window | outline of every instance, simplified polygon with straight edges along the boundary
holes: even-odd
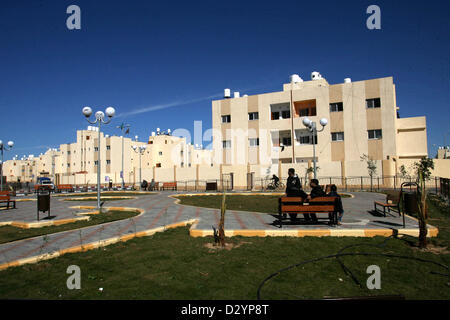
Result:
[[[382,137],[382,130],[380,129],[376,129],[378,130],[368,130],[368,138],[369,140],[376,139],[381,139]]]
[[[106,160],[106,164],[111,164],[111,160]]]
[[[339,103],[331,103],[330,106],[330,112],[339,112],[343,111],[343,103],[341,102],[337,102]]]
[[[93,164],[98,165],[98,160],[93,162],[95,163]]]
[[[108,145],[107,147],[106,145],[106,150],[110,150],[111,148],[112,147]]]
[[[280,113],[282,114],[282,118],[285,119],[290,118],[290,111],[288,110],[284,110]]]
[[[249,145],[250,147],[254,147],[259,146],[259,138],[249,138]]]
[[[153,141],[149,141],[149,144],[153,144]]]
[[[259,119],[259,115],[258,112],[251,112],[249,113],[248,114],[249,120],[257,120]]]
[[[282,144],[285,146],[291,146],[291,138],[289,137],[283,137],[282,140]]]
[[[379,108],[381,107],[381,103],[380,98],[377,98],[373,99],[366,99],[366,107],[369,108]]]
[[[100,149],[98,147],[94,147],[94,151],[98,151]]]
[[[156,167],[161,167],[161,163],[156,163]]]
[[[229,140],[224,140],[223,142],[222,140],[222,145],[224,149],[232,148],[231,147],[231,141]]]
[[[332,141],[344,141],[344,132],[334,132],[336,133],[331,133],[332,139]]]
[[[299,138],[297,139],[300,144],[310,144],[310,136],[299,136],[301,137],[297,137]]]
[[[280,117],[280,112],[276,111],[275,111],[271,113],[271,119],[274,120],[278,120]]]
[[[67,167],[70,167],[70,163],[67,163]]]
[[[184,167],[184,162],[181,162],[181,167]]]
[[[71,152],[69,151],[67,151],[67,155],[70,155]]]
[[[159,151],[158,155],[159,153],[159,156],[162,156],[163,153],[161,152],[163,151]]]
[[[230,123],[231,121],[231,115],[222,115],[222,123]]]
[[[86,136],[86,140],[90,140],[90,136]]]

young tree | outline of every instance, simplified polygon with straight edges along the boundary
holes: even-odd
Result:
[[[427,248],[427,221],[428,217],[427,206],[427,192],[425,186],[426,180],[429,180],[431,173],[431,169],[434,169],[434,164],[433,159],[423,157],[420,161],[414,164],[416,170],[418,183],[418,200],[417,198],[418,206],[419,234],[419,248]]]
[[[226,208],[226,194],[224,190],[223,194],[221,208],[221,216],[218,228],[219,244],[223,247],[225,247],[225,234],[224,227]]]
[[[405,165],[401,165],[399,169],[401,178],[406,178],[407,176],[407,171],[405,167]]]
[[[364,154],[360,157],[361,161],[366,161],[368,172],[369,176],[370,176],[371,190],[372,192],[373,186],[373,177],[376,173],[377,168],[375,160],[374,160],[367,155],[365,154]]]

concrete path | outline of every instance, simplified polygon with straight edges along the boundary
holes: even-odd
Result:
[[[143,213],[135,217],[119,221],[17,241],[0,245],[0,270],[13,266],[34,262],[58,256],[64,253],[82,251],[121,241],[125,241],[136,236],[144,236],[173,227],[194,223],[191,229],[191,236],[205,236],[212,235],[212,226],[217,227],[220,217],[220,210],[180,205],[169,195],[176,195],[178,192],[162,192],[158,194],[139,196],[135,199],[106,202],[104,207],[131,207],[143,209]],[[407,230],[403,229],[402,219],[395,214],[386,218],[372,213],[374,200],[382,200],[386,197],[380,194],[360,192],[354,194],[355,198],[342,198],[345,211],[342,227],[330,227],[324,223],[317,225],[286,225],[281,229],[273,224],[275,219],[272,215],[253,212],[227,211],[225,221],[226,236],[241,235],[257,236],[272,235],[298,236],[307,235],[345,235],[358,236],[377,235],[366,230],[382,231],[379,235],[387,235],[392,234],[392,228],[411,233],[419,231],[416,220],[407,217]],[[95,202],[76,202],[62,201],[61,198],[53,197],[51,203],[52,220],[65,219],[74,216],[84,210],[69,208],[73,206],[95,206]],[[17,202],[18,209],[0,211],[0,223],[13,220],[36,221],[36,202]]]

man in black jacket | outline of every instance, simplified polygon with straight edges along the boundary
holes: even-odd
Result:
[[[296,174],[295,173],[295,169],[291,167],[288,171],[288,177],[286,185],[286,196],[289,197],[296,197],[307,198],[307,194],[302,190],[302,188],[300,180]],[[293,213],[295,214],[289,214],[290,217],[293,222],[297,218],[297,214]]]
[[[321,186],[319,185],[319,181],[316,179],[311,179],[310,184],[311,190],[310,194],[309,199],[313,199],[313,198],[326,196],[326,194],[323,190]],[[309,218],[309,214],[307,214],[305,215],[305,219],[307,220],[312,219],[313,222],[317,222],[317,218],[316,214],[312,213]],[[306,215],[308,216],[307,218]]]

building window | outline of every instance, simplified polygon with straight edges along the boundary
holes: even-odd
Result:
[[[378,130],[368,130],[368,138],[369,140],[378,139],[382,139],[382,130],[380,129],[376,129]]]
[[[229,140],[224,140],[223,142],[222,140],[222,145],[224,149],[232,148],[231,147],[231,141]]]
[[[111,148],[111,146],[109,144],[107,147],[106,145],[106,150],[110,150]]]
[[[230,123],[231,121],[231,115],[222,115],[222,123]]]
[[[86,136],[86,140],[90,140],[90,136]]]
[[[153,144],[153,141],[149,141],[149,144]]]
[[[70,167],[70,163],[67,163],[67,167]]]
[[[290,103],[280,103],[278,104],[273,104],[270,106],[271,110],[271,119],[273,120],[286,119],[290,118]]]
[[[258,112],[251,112],[249,113],[248,114],[248,118],[250,121],[253,120],[257,120],[259,119],[259,115]]]
[[[379,108],[381,107],[381,103],[380,98],[376,98],[372,99],[366,99],[366,107],[369,108]]]
[[[341,102],[337,102],[339,103],[331,103],[330,106],[330,112],[342,112],[343,110],[343,103]]]
[[[161,152],[163,151],[159,151],[158,155],[159,153],[159,156],[162,156],[163,153]]]
[[[98,147],[94,147],[94,151],[98,151],[100,149]]]
[[[106,160],[106,164],[111,164],[111,160]]]
[[[249,145],[250,147],[254,147],[259,146],[259,138],[249,138]]]
[[[334,132],[336,133],[331,133],[332,139],[332,141],[344,141],[344,132]]]
[[[291,146],[291,138],[289,137],[283,137],[282,140],[282,144],[285,146]]]
[[[161,167],[161,163],[156,163],[156,167],[159,167],[157,168]]]
[[[93,162],[95,163],[93,164],[98,165],[98,160]]]
[[[184,167],[184,162],[181,162],[180,166],[183,167]]]
[[[69,151],[67,151],[67,155],[70,155],[71,152]]]

